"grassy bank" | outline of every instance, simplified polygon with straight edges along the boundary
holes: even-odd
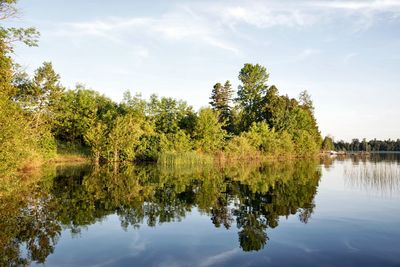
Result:
[[[91,160],[91,154],[90,149],[85,146],[75,143],[57,141],[57,152],[55,156],[49,160],[50,162],[57,163],[82,162],[86,162]]]

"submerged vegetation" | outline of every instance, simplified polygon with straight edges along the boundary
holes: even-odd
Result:
[[[61,159],[64,154],[77,159],[89,153],[95,162],[147,161],[170,160],[172,155],[191,155],[218,155],[224,158],[238,159],[268,157],[305,157],[315,155],[319,151],[322,141],[313,112],[313,103],[306,91],[302,92],[297,100],[286,95],[280,95],[276,86],[267,84],[269,75],[265,67],[258,64],[244,64],[238,76],[240,82],[236,97],[230,81],[223,83],[216,83],[212,89],[210,107],[204,107],[197,112],[184,101],[153,95],[147,100],[142,98],[139,94],[133,95],[127,90],[121,103],[117,103],[93,90],[78,85],[73,89],[67,89],[60,82],[60,75],[54,70],[51,62],[44,62],[31,76],[12,61],[11,54],[14,41],[21,41],[34,47],[37,43],[38,33],[33,29],[0,28],[0,69],[1,73],[0,112],[0,173],[14,170],[28,163],[39,162],[53,158]],[[15,13],[14,0],[0,0],[1,18],[5,19]],[[64,151],[75,151],[79,148],[78,153],[69,153]]]

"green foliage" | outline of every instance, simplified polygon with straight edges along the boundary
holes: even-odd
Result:
[[[232,138],[228,143],[226,150],[233,156],[239,157],[256,158],[262,156],[284,156],[289,157],[295,155],[295,147],[291,135],[286,131],[278,133],[273,129],[271,130],[265,122],[261,122],[257,123],[253,123],[248,132],[244,132],[239,136]]]
[[[0,97],[0,125],[0,171],[1,175],[10,175],[20,166],[31,160],[39,161],[42,158],[48,158],[55,155],[56,145],[54,138],[47,127],[31,128],[29,122],[29,121],[20,108],[20,107],[6,98]]]
[[[156,95],[152,95],[148,105],[148,109],[149,117],[154,121],[156,130],[159,133],[169,134],[178,132],[181,127],[185,125],[185,118],[192,115],[192,109],[183,101],[167,97],[162,97],[160,100]]]
[[[127,115],[118,117],[113,128],[111,130],[108,136],[107,141],[107,147],[108,153],[113,155],[113,160],[114,162],[126,160],[129,161],[135,161],[136,149],[140,142],[140,139],[143,135],[151,133],[153,130],[152,126],[145,120],[141,118],[136,117],[133,115],[129,114]]]
[[[0,148],[0,173],[5,174],[9,171],[15,169],[19,160],[25,158],[27,153],[26,146],[30,147],[30,143],[24,135],[25,131],[24,126],[26,123],[19,109],[15,104],[11,102],[6,98],[2,96],[0,99]]]
[[[212,108],[203,108],[197,113],[183,101],[167,97],[158,97],[153,94],[147,102],[140,94],[132,95],[128,90],[124,95],[123,101],[119,104],[93,90],[78,84],[74,90],[65,90],[60,83],[60,77],[53,68],[52,62],[45,62],[36,70],[32,78],[18,67],[12,68],[13,63],[9,55],[14,41],[21,41],[31,46],[36,46],[38,34],[34,28],[21,29],[0,27],[0,86],[1,108],[7,116],[2,118],[0,127],[3,133],[1,141],[5,148],[2,157],[9,157],[11,162],[16,159],[10,154],[12,146],[21,153],[47,155],[53,155],[56,148],[56,140],[60,143],[90,148],[96,163],[102,159],[110,161],[157,160],[161,154],[170,153],[174,154],[187,153],[194,151],[211,154],[223,151],[235,157],[282,156],[306,156],[316,152],[322,141],[313,112],[314,108],[310,95],[305,91],[301,93],[298,100],[281,95],[275,86],[267,86],[269,75],[266,68],[258,64],[244,64],[238,75],[240,83],[235,101],[236,106],[231,106],[233,90],[230,81],[215,84],[210,99]],[[16,12],[14,0],[4,0],[0,2],[1,20],[14,16]]]
[[[235,158],[249,158],[283,156],[308,156],[316,152],[320,142],[320,136],[313,113],[312,101],[307,93],[302,93],[300,101],[284,96],[280,96],[275,86],[267,87],[265,83],[268,77],[265,68],[258,65],[246,64],[240,74],[242,81],[240,105],[234,108],[229,106],[232,91],[230,83],[226,82],[224,86],[216,84],[213,91],[212,102],[213,109],[205,108],[196,113],[184,102],[171,98],[151,96],[149,101],[143,100],[139,94],[132,96],[128,91],[124,95],[124,100],[119,104],[100,94],[81,85],[74,90],[65,91],[59,82],[60,77],[53,69],[51,63],[45,63],[36,72],[32,79],[24,72],[16,70],[12,81],[18,91],[10,100],[14,100],[25,114],[27,128],[38,129],[32,137],[39,153],[50,155],[55,151],[54,136],[61,142],[90,148],[95,162],[101,159],[114,162],[139,160],[144,161],[159,161],[163,159],[169,162],[180,155],[193,155],[192,151],[204,153],[212,153],[224,151],[227,156]],[[248,131],[232,130],[235,125],[245,125],[249,123]],[[257,114],[248,116],[251,106]],[[237,136],[227,136],[227,129],[233,133]],[[257,109],[248,103],[257,103]]]
[[[31,47],[38,46],[38,38],[40,37],[40,33],[34,28],[33,27],[25,28],[17,28],[11,27],[13,28],[7,28],[5,31],[7,38],[8,42],[12,43],[13,42],[18,42],[16,41],[22,42],[26,45]]]
[[[242,126],[245,131],[253,122],[258,122],[262,120],[262,108],[267,88],[266,82],[268,81],[269,75],[265,67],[258,64],[255,65],[246,63],[240,71],[238,77],[242,84],[238,88],[238,95],[236,99],[237,103],[241,106],[244,114],[243,116]]]
[[[151,133],[149,134],[145,134],[141,136],[139,143],[136,147],[136,154],[135,159],[139,161],[151,161],[156,162],[158,159],[161,152],[160,143],[161,136],[155,133]]]
[[[253,123],[248,132],[243,135],[248,138],[250,141],[258,150],[267,155],[278,155],[280,150],[280,144],[277,133],[273,130],[270,130],[268,126],[265,122],[261,122],[257,123]]]
[[[21,42],[28,46],[37,46],[38,40],[40,33],[36,29],[31,27],[29,28],[14,28],[16,27],[6,28],[0,26],[0,39],[7,44],[8,48],[7,52],[11,52],[14,48],[10,44],[17,42]],[[17,8],[15,6],[17,0],[0,0],[0,20],[5,20],[11,18],[16,17],[18,12]]]
[[[346,142],[342,140],[339,141],[334,143],[335,149],[339,151],[372,151],[376,152],[381,151],[393,151],[397,152],[400,151],[400,139],[394,140],[390,139],[386,140],[379,140],[375,139],[367,141],[365,137],[361,143],[359,139],[354,139],[350,142]]]
[[[57,149],[57,145],[56,141],[54,137],[51,133],[49,128],[42,127],[40,130],[36,129],[35,130],[35,134],[33,135],[36,139],[37,149],[39,153],[43,156],[48,159],[54,157],[56,154]]]
[[[105,124],[107,128],[111,128],[118,113],[116,104],[108,98],[95,91],[87,89],[80,85],[79,84],[75,90],[68,90],[61,96],[60,103],[55,111],[55,121],[54,132],[56,137],[61,140],[72,142],[76,142],[84,144],[84,137],[87,131],[94,125],[96,121],[100,121]]]
[[[218,119],[218,114],[209,108],[204,108],[199,111],[198,119],[197,119],[193,135],[194,135],[195,148],[202,151],[207,152],[211,152],[216,151],[222,149],[226,135],[226,132],[223,128],[223,124],[220,123]]]
[[[223,86],[221,83],[216,83],[213,88],[212,92],[210,105],[211,105],[213,109],[219,113],[219,123],[228,123],[228,130],[232,131],[233,124],[232,126],[231,104],[233,91],[231,83],[227,80]]]
[[[296,155],[301,157],[305,157],[314,155],[318,153],[319,152],[320,144],[316,143],[314,138],[309,132],[302,130],[295,132],[294,138]]]
[[[50,62],[44,62],[42,66],[37,69],[32,80],[30,80],[26,74],[22,72],[17,73],[14,77],[14,83],[17,89],[17,93],[14,98],[15,101],[19,103],[26,113],[30,113],[33,121],[33,125],[37,128],[41,125],[48,124],[53,125],[55,117],[54,111],[60,104],[60,99],[64,89],[60,84],[60,77],[54,70]]]
[[[123,96],[123,100],[121,104],[119,105],[120,113],[122,114],[126,114],[128,113],[133,114],[138,117],[145,117],[147,102],[142,98],[141,94],[138,93],[132,96],[130,92],[131,91],[126,91]]]
[[[297,103],[291,100],[286,96],[280,96],[277,88],[273,85],[273,86],[269,87],[265,98],[264,107],[265,113],[263,114],[264,120],[269,124],[271,128],[274,128],[279,131],[284,130],[289,130],[296,126],[292,124],[297,122],[293,117],[293,109]]]
[[[213,163],[213,157],[207,154],[199,154],[194,151],[189,151],[187,152],[179,152],[181,153],[173,152],[164,152],[160,153],[157,161],[158,165],[165,167],[166,166],[170,167],[179,166],[196,166],[209,165]]]
[[[235,136],[227,142],[227,145],[225,149],[226,153],[232,158],[241,158],[246,159],[257,158],[259,157],[261,153],[260,152],[254,144],[248,137],[244,135],[239,135],[241,136]]]
[[[56,139],[57,150],[57,154],[63,157],[64,156],[73,156],[86,157],[90,157],[90,155],[94,155],[92,149],[79,143],[73,142],[68,142]]]
[[[17,90],[13,84],[14,75],[12,58],[8,55],[12,50],[12,44],[14,41],[10,35],[17,36],[21,40],[29,44],[28,35],[32,33],[32,30],[25,30],[13,28],[7,29],[0,27],[0,123],[0,176],[12,176],[17,169],[26,163],[33,164],[42,158],[51,157],[55,152],[56,147],[54,138],[46,125],[37,125],[33,129],[32,122],[34,119],[33,114],[24,114],[20,105],[14,102]],[[0,19],[5,19],[13,15],[16,10],[14,6],[15,1],[0,1]],[[23,39],[24,32],[27,33]]]
[[[328,136],[326,136],[323,141],[322,144],[322,150],[327,151],[335,150],[334,149],[334,145],[332,137]]]
[[[8,28],[0,27],[0,115],[0,144],[2,148],[0,155],[3,165],[17,167],[17,160],[31,157],[48,158],[54,156],[56,151],[66,151],[59,145],[77,147],[81,150],[91,149],[95,163],[102,159],[109,161],[160,160],[161,156],[170,160],[179,155],[189,158],[196,153],[215,154],[222,151],[231,157],[288,156],[296,155],[305,156],[316,152],[322,142],[313,111],[314,107],[310,96],[305,90],[301,93],[298,100],[280,95],[276,86],[267,86],[269,75],[265,67],[258,64],[245,64],[239,73],[240,83],[234,105],[232,107],[233,90],[230,82],[218,83],[214,85],[210,99],[212,108],[204,108],[196,112],[183,101],[154,95],[147,101],[139,94],[133,95],[127,90],[121,103],[117,103],[93,90],[78,84],[74,90],[67,90],[60,84],[60,75],[56,73],[51,62],[44,62],[31,77],[17,65],[14,66],[9,54],[12,50],[14,41],[19,41],[31,46],[37,46],[38,32],[33,28]],[[14,0],[0,0],[0,20],[14,16],[16,12]],[[364,142],[357,145],[357,149],[368,145]]]
[[[305,109],[310,111],[312,113],[314,110],[313,101],[312,103],[311,95],[305,90],[299,94],[299,102],[301,106]]]
[[[12,61],[10,57],[8,55],[9,51],[9,47],[6,42],[4,38],[0,36],[0,96],[3,97],[8,98],[12,96],[15,92],[15,88],[12,85],[13,74],[12,67]]]
[[[107,126],[104,124],[100,122],[96,122],[96,123],[92,125],[84,135],[85,143],[89,145],[92,151],[94,158],[95,162],[98,163],[100,159],[101,154],[103,153],[105,149],[106,139],[106,135]]]
[[[172,152],[181,153],[191,151],[193,146],[189,135],[184,132],[183,130],[179,130],[177,133],[161,134],[160,137],[160,150],[162,153],[167,152]]]
[[[278,134],[278,138],[279,146],[280,151],[279,154],[285,156],[291,156],[295,155],[295,144],[294,144],[292,135],[290,135],[287,131],[283,131]]]

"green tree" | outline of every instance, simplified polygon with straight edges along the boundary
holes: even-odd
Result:
[[[51,62],[44,62],[43,65],[36,70],[33,79],[31,80],[22,72],[18,73],[14,78],[14,83],[18,89],[15,99],[23,108],[27,112],[31,113],[34,127],[37,128],[41,125],[48,123],[53,125],[54,117],[54,111],[59,104],[61,96],[64,90],[60,83],[60,75],[55,72]]]
[[[12,66],[13,63],[9,53],[13,52],[13,44],[16,42],[22,42],[28,46],[37,46],[38,42],[39,32],[34,28],[6,28],[0,25],[0,93],[2,97],[13,97],[16,91],[15,88],[11,83],[13,75]],[[0,0],[0,21],[15,17],[18,13],[16,6],[17,0]]]
[[[168,134],[161,134],[160,137],[160,148],[161,152],[176,152],[178,153],[187,152],[191,150],[193,146],[189,135],[184,132],[183,130],[179,130],[177,133],[173,134],[172,133]]]
[[[218,150],[222,148],[224,143],[224,139],[226,136],[226,132],[223,128],[223,124],[218,121],[218,114],[209,108],[202,108],[199,112],[195,127],[194,132],[195,145],[197,149],[206,152],[212,152]]]
[[[313,113],[314,109],[313,102],[311,98],[311,95],[305,90],[299,94],[299,102],[301,106]]]
[[[213,88],[212,93],[210,99],[211,99],[210,104],[215,111],[219,112],[219,121],[222,123],[227,123],[231,124],[231,108],[230,104],[232,100],[232,97],[233,91],[231,83],[227,80],[223,86],[221,83],[216,83]]]
[[[10,56],[7,54],[11,51],[5,40],[5,36],[1,36],[1,31],[0,33],[0,97],[7,99],[11,98],[11,96],[13,96],[15,92],[15,87],[11,84],[13,77],[12,64],[12,60]]]
[[[157,132],[166,134],[178,132],[181,127],[187,123],[186,118],[192,114],[192,108],[186,104],[186,102],[168,97],[162,97],[159,99],[156,95],[152,95],[149,102],[148,106],[148,110],[149,118],[154,121]]]
[[[307,157],[315,155],[318,153],[320,146],[317,142],[316,144],[314,137],[308,132],[304,130],[300,130],[295,133],[294,137],[294,141],[295,145],[296,155],[302,157]]]
[[[126,91],[123,96],[123,100],[119,107],[121,111],[119,112],[123,114],[131,113],[133,113],[138,117],[145,117],[147,103],[146,102],[142,97],[141,93],[136,93],[133,97],[130,91]]]
[[[28,126],[27,122],[20,109],[18,106],[5,97],[0,97],[0,148],[0,176],[6,175],[16,169],[22,161],[29,156],[33,143],[31,138],[33,134]]]
[[[108,150],[113,156],[112,161],[116,162],[125,160],[130,161],[135,160],[136,152],[136,148],[139,144],[140,138],[145,134],[150,134],[153,130],[151,126],[147,121],[130,114],[127,115],[118,117],[113,128],[111,130],[108,137]]]
[[[85,134],[84,137],[85,141],[90,147],[92,151],[95,164],[99,164],[100,159],[102,152],[103,154],[105,149],[106,143],[106,134],[107,126],[101,122],[97,122],[91,126]]]
[[[255,158],[259,157],[260,153],[260,151],[254,145],[251,140],[247,137],[245,133],[238,136],[235,136],[228,141],[227,144],[225,151],[227,152],[229,156],[238,158],[249,159]]]
[[[277,87],[273,85],[268,88],[264,103],[264,112],[263,116],[264,120],[268,123],[270,127],[278,131],[289,130],[291,122],[290,113],[293,108],[298,103],[291,101],[288,96],[280,96]]]
[[[238,88],[237,96],[236,101],[241,107],[244,113],[242,117],[243,119],[242,124],[245,131],[253,122],[257,122],[263,120],[262,111],[263,103],[267,88],[266,82],[268,81],[269,75],[265,67],[258,64],[255,65],[247,63],[240,71],[238,77],[242,84]]]
[[[151,133],[146,133],[141,136],[139,142],[139,143],[136,147],[136,149],[135,158],[140,161],[153,161],[153,162],[158,160],[161,150],[161,140],[162,135],[160,135],[154,132],[149,132]]]
[[[16,42],[22,42],[28,46],[37,46],[38,42],[39,33],[36,29],[32,27],[28,28],[17,28],[13,27],[7,28],[0,26],[0,37],[6,46],[7,52],[12,52],[13,48],[12,44]],[[18,15],[18,10],[15,5],[17,2],[17,0],[0,0],[0,21],[15,17]]]
[[[23,113],[20,107],[13,101],[17,90],[13,84],[14,73],[13,68],[13,62],[9,54],[13,52],[13,46],[16,41],[20,41],[30,46],[36,46],[38,34],[36,30],[32,28],[25,29],[21,28],[5,28],[0,25],[0,121],[0,175],[11,175],[16,168],[26,163],[27,158],[34,158],[37,160],[42,157],[41,153],[51,146],[48,133],[41,128],[34,132],[30,126],[29,119]],[[17,12],[15,5],[16,1],[12,0],[0,0],[0,20],[5,20],[14,16]]]
[[[106,125],[108,129],[112,128],[119,113],[118,112],[117,105],[110,99],[102,95],[95,91],[88,89],[81,85],[77,85],[76,90],[69,90],[63,93],[61,97],[60,102],[55,112],[55,121],[54,132],[57,139],[74,143],[85,144],[84,137],[89,128],[93,126],[95,122],[99,121]]]
[[[248,132],[244,133],[244,136],[249,139],[252,144],[261,152],[267,155],[275,156],[279,154],[279,145],[280,145],[279,141],[278,136],[274,129],[270,130],[268,124],[264,122],[259,122],[257,123],[253,123]]]
[[[322,150],[327,151],[334,150],[334,143],[333,138],[329,136],[325,136],[325,137],[322,143]]]

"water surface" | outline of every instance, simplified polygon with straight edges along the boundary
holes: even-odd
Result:
[[[18,194],[2,194],[0,201],[0,266],[11,266],[27,265],[66,266],[294,266],[400,266],[400,154],[381,154],[363,158],[358,157],[338,159],[258,163],[233,164],[226,166],[211,166],[207,165],[171,167],[153,165],[120,167],[119,171],[108,167],[98,168],[84,165],[47,168],[34,183],[17,189]]]

